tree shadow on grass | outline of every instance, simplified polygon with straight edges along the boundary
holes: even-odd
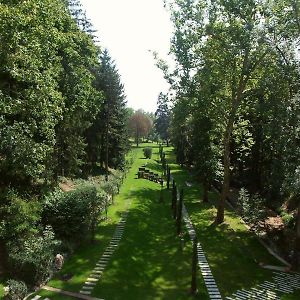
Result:
[[[225,218],[225,223],[221,225],[217,225],[213,223],[215,218],[216,212],[215,204],[217,204],[219,195],[215,193],[209,193],[210,203],[204,203],[201,199],[203,193],[202,186],[196,182],[192,187],[185,187],[185,181],[190,180],[190,176],[187,170],[175,164],[170,164],[173,171],[173,176],[177,184],[180,188],[184,188],[184,202],[186,206],[197,233],[198,238],[202,245],[207,257],[218,285],[223,295],[227,296],[239,289],[246,288],[250,288],[272,277],[272,272],[263,269],[259,266],[259,262],[263,262],[269,264],[274,264],[275,260],[259,242],[254,234],[246,229],[241,223],[236,213],[227,207]],[[171,150],[167,150],[167,156],[170,162],[174,161],[174,156]]]
[[[96,239],[95,243],[92,243],[88,240],[83,242],[81,246],[77,248],[74,254],[70,258],[66,260],[64,265],[61,271],[55,275],[53,279],[47,285],[69,291],[79,292],[83,284],[88,277],[103,253],[108,245],[110,241],[117,224],[112,223],[108,223],[106,224],[100,224],[97,230],[96,235]],[[61,280],[62,276],[66,275],[71,273],[73,276],[69,281],[65,281]]]
[[[165,199],[163,203],[159,203],[159,194],[157,189],[152,189],[146,188],[141,190],[133,192],[131,196],[137,200],[137,204],[130,211],[127,221],[123,238],[120,243],[120,247],[113,257],[100,285],[95,287],[94,295],[101,295],[101,297],[109,299],[189,299],[188,290],[190,286],[191,254],[191,243],[187,244],[183,252],[180,247],[180,241],[176,235],[175,224],[171,214],[170,203],[170,195],[169,191],[164,191]],[[196,299],[206,299],[204,290]]]

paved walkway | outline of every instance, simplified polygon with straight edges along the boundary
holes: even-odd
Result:
[[[300,289],[300,274],[294,273],[274,272],[273,281],[264,281],[263,283],[256,286],[248,290],[244,290],[244,289],[236,291],[232,296],[225,298],[231,300],[279,300],[282,294],[286,294],[293,293],[296,289]]]

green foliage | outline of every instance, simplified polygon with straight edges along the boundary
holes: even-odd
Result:
[[[280,213],[280,217],[281,216],[284,223],[286,227],[293,228],[291,229],[295,228],[296,223],[296,219],[293,215],[286,212],[287,211],[282,210]]]
[[[13,190],[8,190],[7,193],[2,196],[3,198],[1,199],[5,204],[1,206],[0,210],[2,217],[0,225],[0,236],[3,240],[10,241],[22,241],[29,237],[38,233],[38,224],[40,220],[41,216],[41,207],[40,203],[35,200],[27,200],[22,198]]]
[[[96,75],[95,86],[98,91],[102,91],[103,98],[103,102],[98,113],[94,113],[95,117],[86,133],[87,145],[87,158],[89,163],[94,164],[98,161],[101,165],[106,164],[106,159],[108,159],[108,164],[113,168],[121,168],[124,166],[125,158],[125,154],[128,149],[127,122],[127,111],[125,105],[125,99],[124,88],[121,82],[119,73],[114,62],[109,55],[108,51],[105,49],[100,58],[100,64],[95,71]]]
[[[74,242],[79,242],[85,240],[90,231],[94,229],[96,221],[100,215],[100,213],[104,208],[104,196],[102,193],[98,193],[94,185],[88,184],[79,186],[76,190],[65,193],[58,189],[46,196],[44,201],[43,220],[43,224],[50,224],[53,228],[55,233],[59,239]]]
[[[143,149],[143,151],[145,158],[150,159],[151,159],[152,155],[152,148],[151,147],[147,147]]]
[[[44,282],[52,273],[52,269],[53,259],[55,254],[55,250],[59,243],[55,238],[55,236],[51,226],[46,226],[44,230],[41,235],[32,235],[24,240],[20,244],[20,241],[13,241],[8,244],[9,260],[15,275],[16,274],[25,281],[29,283],[34,283],[39,284]]]
[[[160,94],[157,101],[157,109],[155,113],[155,120],[154,124],[156,129],[156,131],[159,135],[161,139],[168,141],[169,139],[169,135],[170,115],[170,111],[168,107],[168,100],[167,95],[160,93]]]
[[[238,203],[241,213],[241,214],[246,221],[253,223],[257,222],[264,219],[266,217],[265,206],[266,200],[257,194],[251,196],[245,188],[241,188],[240,193],[239,191]]]
[[[26,284],[22,281],[18,281],[10,279],[6,283],[6,285],[9,289],[7,294],[4,299],[9,300],[20,300],[24,298],[27,294],[28,291],[27,288]]]
[[[176,71],[171,72],[164,62],[158,61],[158,66],[162,69],[174,92],[170,131],[171,140],[175,147],[177,162],[195,166],[197,174],[207,188],[215,179],[222,184],[222,192],[218,209],[217,223],[223,222],[225,201],[230,185],[244,186],[267,198],[267,205],[274,209],[279,207],[284,199],[284,193],[291,193],[291,179],[300,157],[297,145],[298,137],[299,106],[295,100],[299,91],[299,60],[295,54],[295,45],[299,43],[299,19],[294,1],[277,1],[270,3],[262,1],[212,1],[200,0],[192,1],[171,0],[165,2],[170,9],[175,32],[171,43],[171,50],[176,62]]]

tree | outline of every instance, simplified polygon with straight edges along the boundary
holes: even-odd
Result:
[[[169,131],[168,133],[170,122],[170,111],[168,107],[168,100],[167,96],[162,93],[160,93],[158,97],[157,104],[157,109],[155,113],[155,120],[154,124],[157,132],[159,134],[160,138],[166,141],[168,147],[169,141]]]
[[[129,127],[132,133],[135,138],[136,144],[138,148],[140,138],[142,137],[146,137],[150,131],[152,125],[151,121],[148,116],[147,116],[141,111],[136,111],[135,114],[130,117],[129,122]]]
[[[0,33],[2,42],[0,48],[0,133],[1,137],[0,146],[0,166],[1,180],[11,185],[28,184],[41,180],[51,178],[53,169],[48,162],[52,160],[55,142],[55,129],[62,116],[63,97],[59,91],[57,79],[60,75],[62,69],[57,54],[57,46],[61,38],[61,25],[69,21],[69,17],[60,0],[39,2],[31,0],[24,3],[20,1],[2,1],[0,5]]]
[[[100,65],[96,71],[96,77],[95,86],[98,91],[101,92],[104,98],[99,110],[92,124],[86,132],[87,142],[87,152],[88,160],[93,166],[98,162],[108,170],[108,166],[115,168],[123,168],[125,161],[125,153],[128,148],[128,142],[126,126],[127,115],[124,88],[121,82],[119,73],[114,62],[109,55],[108,51],[106,49],[100,57]]]
[[[195,158],[195,145],[199,140],[195,132],[191,132],[188,125],[182,125],[200,122],[203,114],[197,117],[194,112],[199,110],[198,102],[207,108],[211,129],[203,131],[205,139],[206,153],[202,153],[211,161],[206,169],[214,178],[220,171],[220,167],[216,168],[218,153],[222,152],[223,160],[222,168],[223,176],[222,190],[215,223],[221,223],[224,219],[224,204],[228,193],[231,176],[230,168],[232,163],[233,137],[241,125],[245,127],[239,119],[249,107],[249,99],[258,92],[256,84],[261,80],[265,66],[271,62],[276,62],[283,57],[281,51],[283,39],[288,50],[284,53],[293,53],[292,43],[284,38],[287,34],[287,30],[281,30],[284,26],[286,16],[281,16],[280,13],[286,4],[277,4],[268,5],[262,1],[216,1],[212,2],[199,0],[190,2],[171,1],[172,18],[175,26],[175,31],[171,49],[177,61],[176,71],[172,74],[166,74],[173,83],[173,87],[177,94],[173,114],[172,133],[177,153],[178,161],[194,162]],[[222,135],[222,143],[216,143],[212,133]],[[163,64],[160,65],[163,70],[168,71]],[[221,150],[215,151],[215,146]],[[198,158],[199,163],[204,160]]]

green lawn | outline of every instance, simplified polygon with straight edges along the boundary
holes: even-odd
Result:
[[[0,298],[1,300],[4,295],[4,289],[3,291],[4,286],[1,282],[0,285]]]
[[[138,149],[134,149],[137,156],[131,169],[113,206],[109,210],[109,221],[99,225],[96,245],[87,245],[80,248],[72,258],[67,261],[63,269],[63,273],[72,273],[76,275],[67,283],[57,279],[52,280],[48,285],[71,291],[78,292],[108,244],[121,213],[130,199],[132,202],[123,237],[106,270],[101,281],[94,289],[93,296],[106,299],[187,299],[191,298],[188,293],[191,279],[191,243],[186,233],[185,238],[185,246],[182,251],[178,238],[175,233],[175,228],[170,209],[170,198],[171,192],[164,189],[164,203],[159,203],[160,185],[143,179],[136,179],[136,174],[139,166],[145,164],[154,171],[161,171],[160,167],[155,160],[158,155],[156,146],[151,160],[143,159],[142,148],[150,144],[144,144]],[[196,299],[208,299],[202,279],[199,278],[198,283],[200,292]],[[38,294],[55,300],[68,299],[67,297],[54,294],[43,290]]]
[[[284,300],[299,300],[300,298],[300,290],[298,290],[293,293],[294,294],[285,295],[280,299]]]
[[[218,196],[216,193],[210,193],[210,204],[206,204],[202,202],[202,187],[187,170],[178,166],[175,162],[175,158],[171,147],[168,148],[164,147],[168,162],[172,170],[171,172],[175,179],[177,184],[184,188],[184,201],[196,230],[198,238],[201,243],[206,254],[214,276],[223,297],[228,296],[239,289],[248,289],[264,281],[272,278],[272,272],[261,268],[258,264],[260,262],[273,265],[279,265],[281,264],[271,255],[267,251],[259,242],[255,236],[247,230],[236,213],[231,210],[227,207],[226,212],[225,223],[216,227],[213,223],[216,212],[216,207]],[[290,298],[282,298],[285,299],[300,299],[291,295]],[[191,187],[186,186],[186,181],[192,183]]]
[[[175,233],[174,221],[171,216],[170,201],[171,192],[163,188],[164,202],[159,202],[160,186],[156,183],[136,178],[138,167],[146,163],[148,168],[161,174],[161,166],[157,163],[158,155],[158,147],[153,144],[142,144],[139,149],[133,148],[131,154],[135,156],[134,163],[113,205],[109,209],[108,215],[109,219],[99,225],[97,233],[96,243],[83,245],[65,264],[62,273],[73,273],[73,278],[68,282],[63,282],[58,277],[49,282],[50,286],[70,291],[78,292],[104,251],[112,236],[121,214],[125,209],[129,201],[132,201],[123,237],[118,248],[114,253],[101,279],[94,289],[92,296],[107,299],[192,299],[188,293],[191,277],[191,244],[188,234],[184,232],[185,245],[182,250],[178,239]],[[207,256],[212,271],[223,297],[230,295],[239,289],[247,289],[272,278],[272,272],[259,267],[259,262],[276,265],[280,264],[261,245],[253,234],[249,232],[234,212],[227,208],[226,213],[226,222],[218,227],[213,225],[218,197],[217,193],[210,193],[211,204],[205,204],[201,202],[202,188],[188,172],[174,163],[174,156],[171,147],[164,148],[172,170],[173,175],[178,185],[184,188],[184,201],[194,224],[197,235]],[[195,299],[208,299],[203,280],[199,275],[198,282],[199,293]],[[41,290],[38,295],[56,300],[73,299],[68,297]],[[146,146],[152,146],[154,150],[152,160],[143,159],[142,148]],[[291,295],[283,295],[282,300],[299,300],[300,290]],[[191,187],[186,186],[185,181],[192,183]]]

